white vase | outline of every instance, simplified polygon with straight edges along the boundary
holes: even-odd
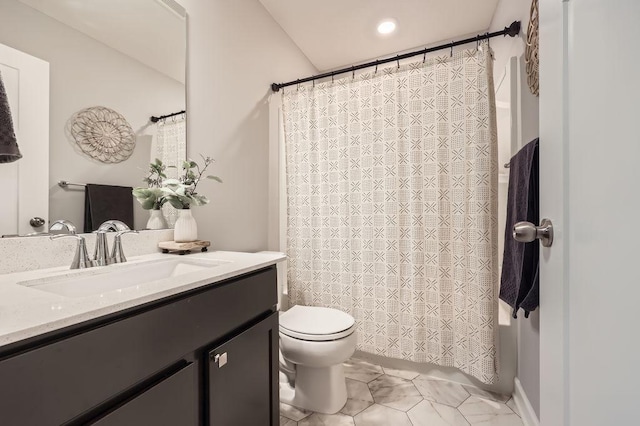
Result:
[[[175,224],[174,229],[174,242],[191,242],[197,240],[197,224],[195,219],[192,215],[191,209],[180,209],[179,212],[179,216]]]
[[[162,210],[158,210],[152,209],[150,212],[150,216],[148,221],[146,225],[146,229],[153,230],[163,229],[167,229],[168,226],[163,215]]]

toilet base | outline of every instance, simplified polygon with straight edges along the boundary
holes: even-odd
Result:
[[[346,384],[342,363],[334,366],[317,368],[299,365],[296,366],[295,384],[295,388],[291,387],[286,381],[280,383],[280,398],[281,402],[300,408],[324,414],[335,414],[345,405],[347,398]]]

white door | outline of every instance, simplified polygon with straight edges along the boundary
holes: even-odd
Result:
[[[640,425],[638,410],[640,378],[640,241],[634,225],[640,210],[640,57],[637,52],[640,39],[640,0],[540,0],[540,131],[541,217],[551,218],[555,227],[555,240],[552,247],[541,250],[540,342],[541,362],[541,424],[545,426]]]
[[[49,152],[49,63],[7,46],[0,44],[0,73],[7,92],[18,143],[23,158],[13,163],[0,164],[0,186],[3,192],[0,213],[0,235],[25,234],[41,231],[47,226],[33,227],[30,223],[31,218],[39,217],[48,222],[49,170],[48,164]]]

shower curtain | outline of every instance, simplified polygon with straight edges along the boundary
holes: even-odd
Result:
[[[290,304],[332,307],[352,314],[357,322],[357,349],[377,355],[455,367],[487,383],[497,382],[497,337],[498,281],[497,252],[497,140],[491,54],[486,43],[480,47],[403,66],[390,68],[312,86],[294,87],[283,94],[286,161],[288,279]]]
[[[173,179],[177,179],[179,174],[182,170],[182,165],[186,158],[186,116],[183,114],[179,116],[161,120],[157,124],[157,136],[155,155],[152,154],[151,162],[158,158],[167,166],[175,166],[175,168],[168,168],[164,171],[168,178]],[[180,212],[167,203],[162,207],[163,214],[170,228],[173,228]]]

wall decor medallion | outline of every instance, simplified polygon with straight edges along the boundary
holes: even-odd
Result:
[[[527,32],[527,36],[525,52],[525,59],[528,85],[531,91],[535,96],[539,96],[539,38],[538,31],[539,23],[538,0],[532,0],[530,12],[530,19]]]
[[[129,158],[132,154],[135,147],[135,137],[133,129],[123,116],[110,108],[99,106],[82,109],[71,118],[70,127],[70,132],[77,145],[83,153],[103,163],[119,163]]]

